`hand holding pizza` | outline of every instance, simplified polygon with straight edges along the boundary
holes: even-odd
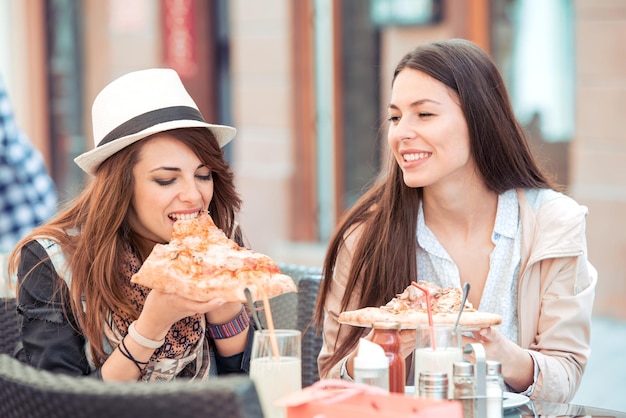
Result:
[[[463,336],[463,345],[477,342],[483,345],[487,359],[497,361],[502,364],[503,377],[507,384],[515,390],[519,392],[525,391],[532,383],[534,379],[532,374],[525,375],[522,371],[526,370],[533,371],[533,361],[529,352],[506,338],[496,329],[492,327],[487,327],[473,332],[473,338],[468,336]],[[472,353],[467,359],[474,361]]]
[[[407,330],[400,330],[400,352],[402,357],[406,359],[409,355],[413,354],[413,353],[416,348],[416,331],[411,329]]]
[[[153,339],[158,340],[167,333],[172,325],[182,319],[200,313],[202,314],[218,310],[227,303],[223,298],[217,298],[202,302],[193,300],[170,293],[166,293],[155,289],[150,292],[146,298],[143,309],[138,320],[145,329],[146,336],[151,335],[158,337]]]

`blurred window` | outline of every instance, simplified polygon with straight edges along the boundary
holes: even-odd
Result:
[[[510,91],[517,117],[523,125],[529,125],[535,118],[543,138],[547,142],[569,141],[573,137],[575,108],[575,75],[573,2],[569,0],[516,0],[511,7],[514,32],[511,65]]]

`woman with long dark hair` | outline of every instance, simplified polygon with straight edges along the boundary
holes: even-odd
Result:
[[[502,77],[491,59],[477,46],[468,41],[457,39],[423,44],[403,57],[394,71],[388,114],[388,139],[391,161],[375,184],[341,220],[331,240],[324,265],[324,277],[315,314],[318,326],[323,326],[324,344],[318,360],[321,377],[351,378],[359,338],[366,336],[370,330],[338,324],[337,317],[343,311],[384,304],[416,280],[427,280],[444,287],[471,283],[470,302],[480,310],[500,314],[504,320],[498,328],[485,328],[464,337],[464,343],[479,341],[484,345],[488,359],[502,362],[504,378],[509,390],[529,395],[533,399],[567,402],[575,395],[589,355],[590,322],[596,279],[595,269],[588,263],[585,233],[586,208],[561,193],[535,162],[521,126],[515,118]],[[402,353],[409,360],[415,347],[415,332],[403,331]],[[407,372],[407,381],[412,383],[412,372]]]

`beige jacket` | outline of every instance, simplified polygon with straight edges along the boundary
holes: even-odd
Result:
[[[518,285],[519,346],[531,350],[536,360],[539,372],[531,398],[555,402],[566,402],[572,399],[578,387],[590,353],[590,325],[597,273],[587,259],[585,231],[585,218],[588,210],[565,195],[549,190],[519,190],[518,194],[522,232],[521,264]],[[326,302],[323,334],[324,342],[318,360],[318,365],[324,364],[333,352],[335,343],[340,344],[345,335],[338,341],[339,324],[337,320],[354,248],[360,234],[358,228],[346,237],[346,244],[339,253],[331,291]],[[339,378],[342,362],[339,362],[322,378]],[[358,291],[351,300],[358,301]],[[358,308],[355,303],[349,310]]]

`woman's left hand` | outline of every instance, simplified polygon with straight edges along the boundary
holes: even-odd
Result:
[[[505,337],[496,329],[489,327],[473,332],[473,338],[468,336],[463,336],[463,346],[470,343],[480,343],[484,347],[487,360],[499,361],[502,365],[503,377],[506,383],[515,390],[520,392],[525,390],[533,383],[534,377],[534,363],[532,357],[527,351]]]
[[[487,359],[501,362],[507,357],[511,350],[520,349],[516,344],[507,339],[497,330],[490,327],[488,328],[481,328],[480,330],[472,332],[473,337],[463,336],[463,346],[470,343],[480,343],[484,347]]]

